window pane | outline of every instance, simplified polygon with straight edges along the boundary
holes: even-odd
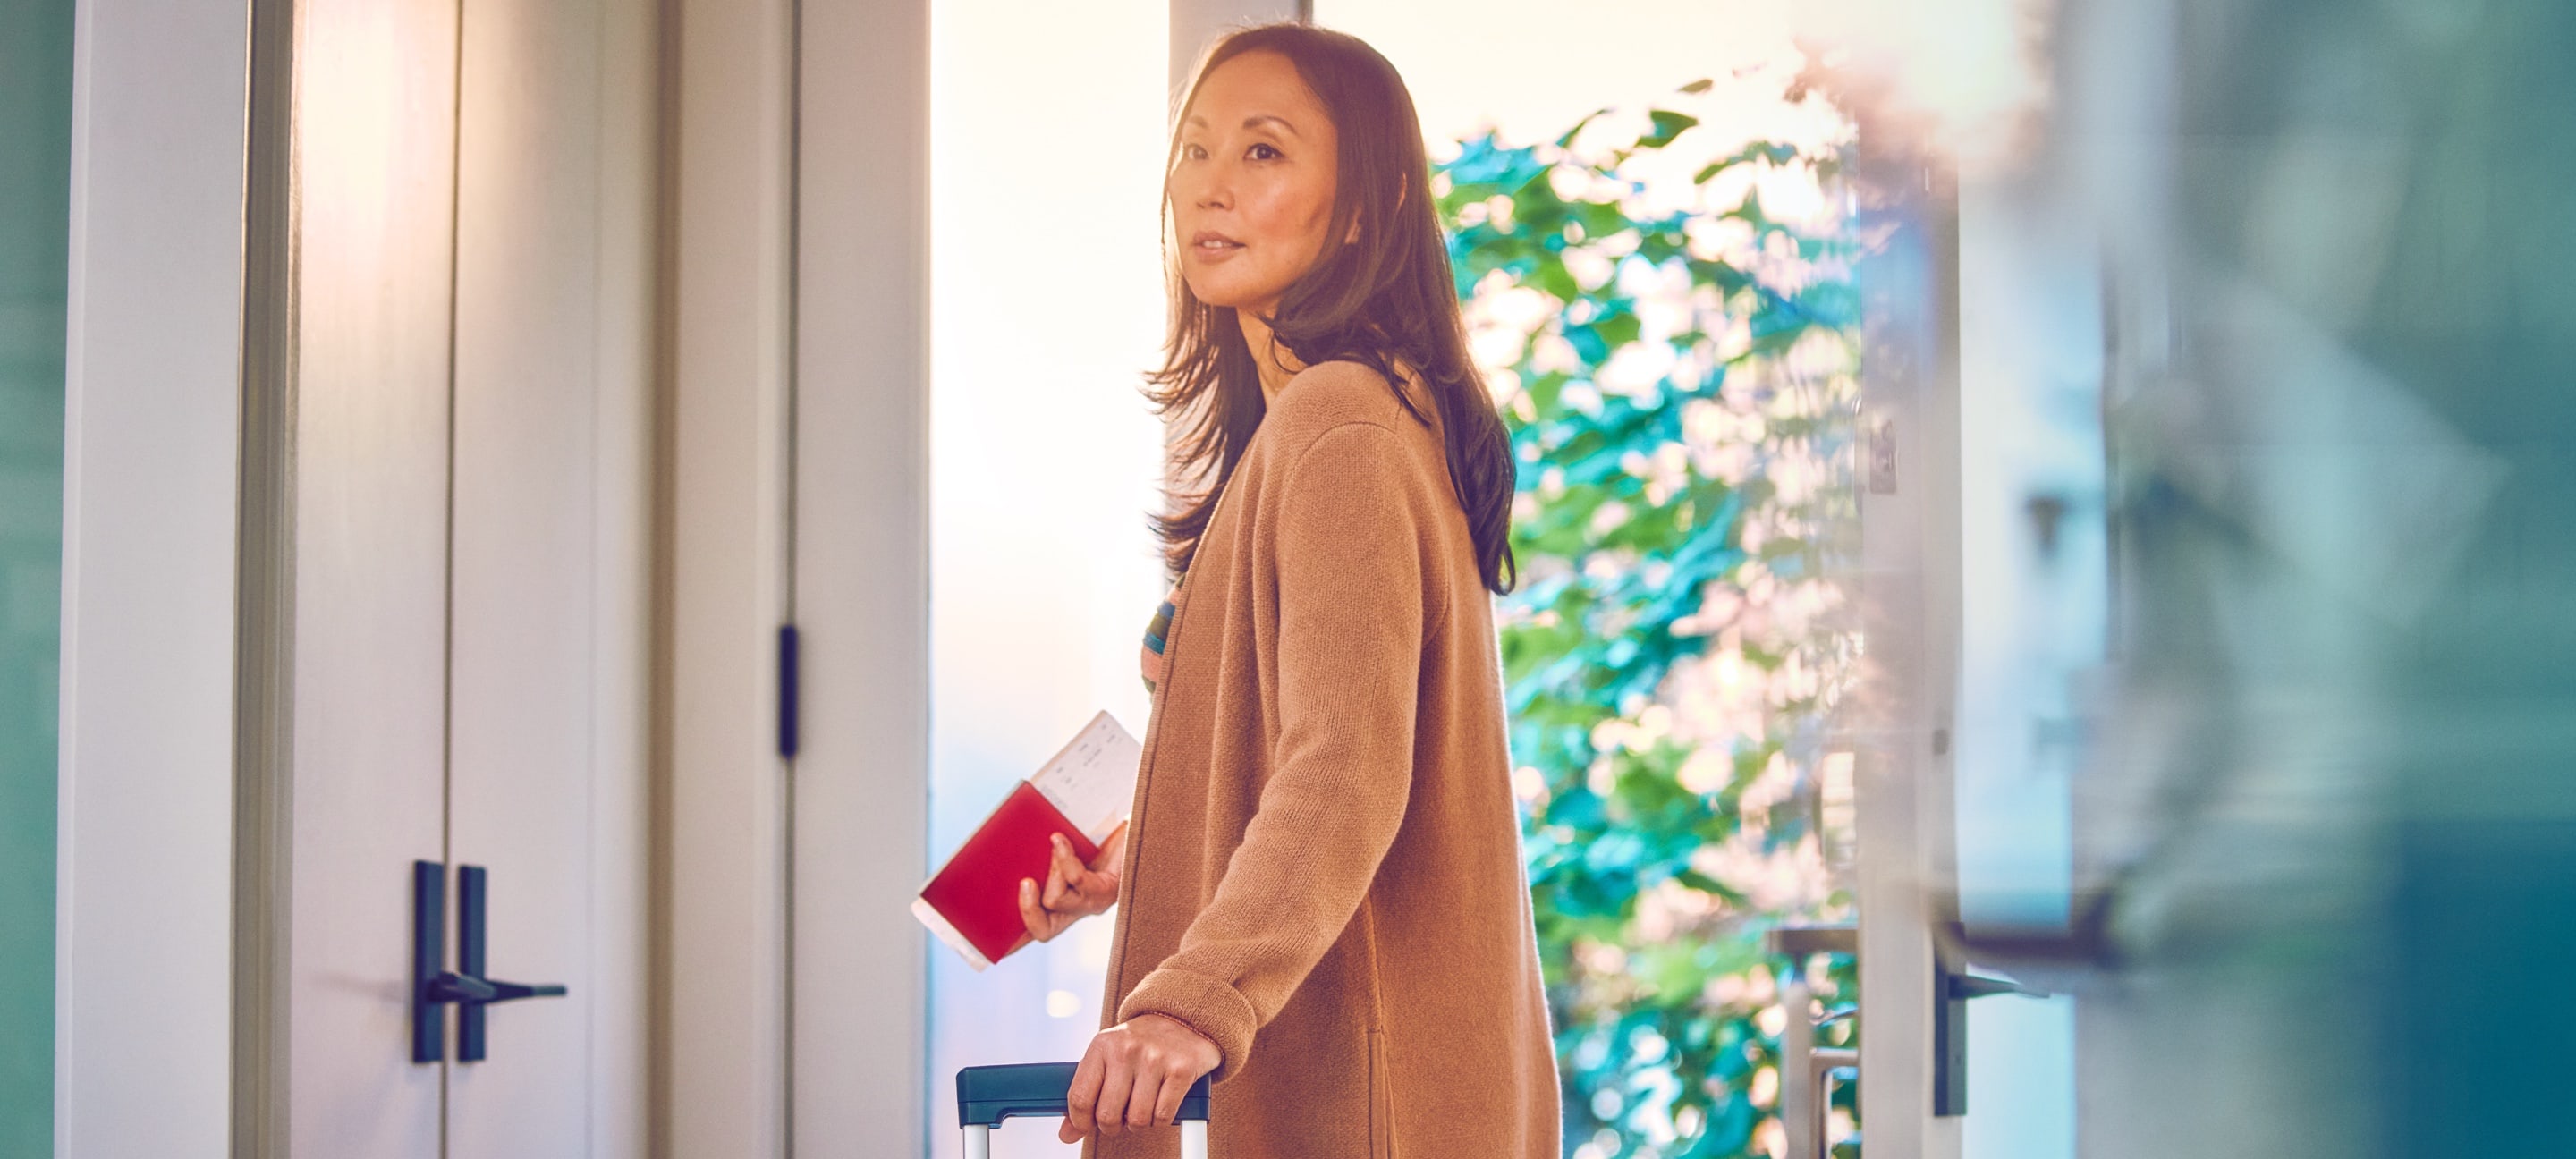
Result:
[[[1163,314],[1157,210],[1167,102],[1166,6],[1159,0],[1040,6],[1009,0],[940,0],[932,9],[932,504],[933,758],[930,847],[941,863],[1006,794],[1103,708],[1142,738],[1147,704],[1138,668],[1139,642],[1164,589],[1145,517],[1157,502],[1161,430],[1138,391],[1160,345]],[[977,974],[941,942],[931,941],[930,1154],[957,1155],[952,1076],[960,1065],[1076,1059],[1096,1028],[1113,915],[1102,915]],[[1050,1126],[1024,1120],[995,1135],[995,1156],[1063,1154]]]

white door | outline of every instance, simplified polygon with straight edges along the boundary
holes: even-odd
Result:
[[[650,265],[647,75],[644,7],[615,0],[464,0],[460,102],[448,733],[448,861],[489,873],[488,971],[506,981],[569,984],[569,995],[490,1007],[483,1060],[449,1063],[446,1144],[450,1156],[641,1156],[647,1103],[645,890]],[[449,1058],[461,1059],[461,1033],[451,1033]]]
[[[297,35],[295,556],[288,1116],[297,1156],[611,1155],[640,1153],[644,1124],[645,555],[649,289],[648,14],[637,6],[585,0],[308,0]],[[413,862],[443,865],[442,967],[457,969],[460,868],[482,866],[488,882],[487,976],[567,986],[568,994],[488,1006],[483,1060],[460,1060],[460,1014],[438,1009],[437,1062],[413,1061]]]
[[[297,253],[292,742],[290,800],[287,1111],[291,1155],[431,1159],[439,1154],[442,1069],[409,1060],[410,863],[445,860],[447,510],[454,166],[455,14],[443,0],[314,0],[300,12],[296,114]]]
[[[1886,241],[1866,263],[1869,365],[1865,380],[1861,574],[1871,672],[1858,710],[1861,1022],[1860,1095],[1868,1147],[1912,1159],[2053,1159],[2074,1154],[2073,999],[2063,993],[2082,947],[2073,920],[2070,780],[2081,754],[2085,680],[2101,662],[2106,602],[2098,270],[2081,259],[2080,233],[2042,182],[1971,181],[1904,149],[1903,137],[1871,135],[1864,121],[1863,160],[1873,226]]]

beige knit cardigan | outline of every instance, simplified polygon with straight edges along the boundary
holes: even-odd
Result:
[[[1495,626],[1438,432],[1404,410],[1383,377],[1355,363],[1327,363],[1298,373],[1271,404],[1198,546],[1169,640],[1137,786],[1104,1010],[1120,1022],[1151,1011],[1179,1019],[1214,1041],[1223,1053],[1212,1094],[1211,1153],[1219,1159],[1388,1156],[1549,1159],[1559,1155],[1558,1084],[1512,792]],[[1178,1130],[1165,1128],[1107,1139],[1085,1153],[1103,1159],[1178,1155]]]

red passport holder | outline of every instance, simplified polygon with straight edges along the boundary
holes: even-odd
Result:
[[[1096,846],[1031,783],[1023,780],[921,891],[912,908],[916,916],[980,972],[1030,940],[1017,903],[1020,880],[1045,882],[1052,859],[1051,834],[1063,834],[1086,865],[1099,855]]]

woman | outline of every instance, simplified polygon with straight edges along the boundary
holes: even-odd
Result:
[[[1213,1073],[1212,1153],[1229,1158],[1398,1154],[1513,1159],[1558,1155],[1557,1084],[1513,801],[1490,595],[1512,586],[1507,537],[1514,469],[1499,418],[1469,361],[1415,110],[1394,68],[1360,40],[1303,25],[1238,31],[1209,52],[1178,123],[1165,198],[1178,254],[1172,338],[1153,398],[1187,421],[1182,476],[1212,482],[1157,523],[1180,582],[1147,641],[1156,702],[1126,841],[1087,867],[1061,846],[1047,881],[1022,883],[1023,918],[1039,940],[1122,900],[1101,1030],[1081,1061],[1060,1137],[1091,1140],[1097,1157],[1176,1154],[1175,1112],[1188,1085]]]

